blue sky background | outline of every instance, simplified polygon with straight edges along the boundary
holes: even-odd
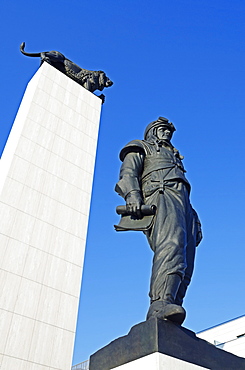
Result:
[[[149,305],[148,294],[152,254],[143,234],[135,232],[116,233],[112,226],[119,221],[114,208],[123,202],[114,191],[120,165],[118,154],[121,148],[130,140],[142,137],[146,125],[161,115],[171,119],[177,129],[172,142],[185,157],[184,162],[192,189],[191,200],[199,215],[203,225],[204,239],[197,251],[195,274],[184,304],[187,311],[187,317],[184,326],[196,332],[244,314],[245,301],[244,284],[245,244],[244,239],[245,228],[244,221],[245,197],[244,187],[245,93],[245,2],[241,0],[156,0],[151,2],[144,0],[70,0],[2,1],[0,6],[1,22],[1,103],[0,150],[4,146],[27,83],[39,66],[39,59],[26,58],[19,51],[20,42],[26,41],[26,51],[33,52],[58,50],[79,65],[88,69],[103,69],[114,82],[114,86],[104,91],[106,98],[102,113],[85,261],[75,349],[73,363],[82,362],[97,350],[118,337],[127,334],[132,326],[144,320]]]

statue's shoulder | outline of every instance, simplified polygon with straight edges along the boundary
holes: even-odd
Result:
[[[124,146],[119,155],[121,161],[123,161],[126,155],[127,154],[131,152],[140,152],[146,155],[149,151],[149,148],[150,144],[143,140],[133,140]]]

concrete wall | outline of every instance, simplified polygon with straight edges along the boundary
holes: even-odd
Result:
[[[0,368],[6,370],[47,370],[70,369],[73,349],[78,307],[89,211],[101,106],[101,100],[45,62],[30,81],[27,88],[0,163],[0,331],[1,335],[0,348]]]
[[[232,353],[236,355],[241,357],[245,357],[245,315],[216,326],[201,332],[197,334],[197,336],[215,345],[219,348]]]

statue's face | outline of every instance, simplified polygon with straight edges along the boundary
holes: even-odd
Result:
[[[159,140],[164,140],[170,142],[171,138],[172,138],[172,132],[168,127],[164,126],[159,126],[156,133]]]

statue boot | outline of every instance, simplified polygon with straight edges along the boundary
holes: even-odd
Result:
[[[180,305],[175,304],[175,300],[181,283],[181,277],[176,274],[172,274],[167,276],[163,296],[158,300],[152,302],[149,309],[147,316],[147,320],[153,317],[170,320],[180,325],[182,324],[186,316],[186,313],[183,307]]]

